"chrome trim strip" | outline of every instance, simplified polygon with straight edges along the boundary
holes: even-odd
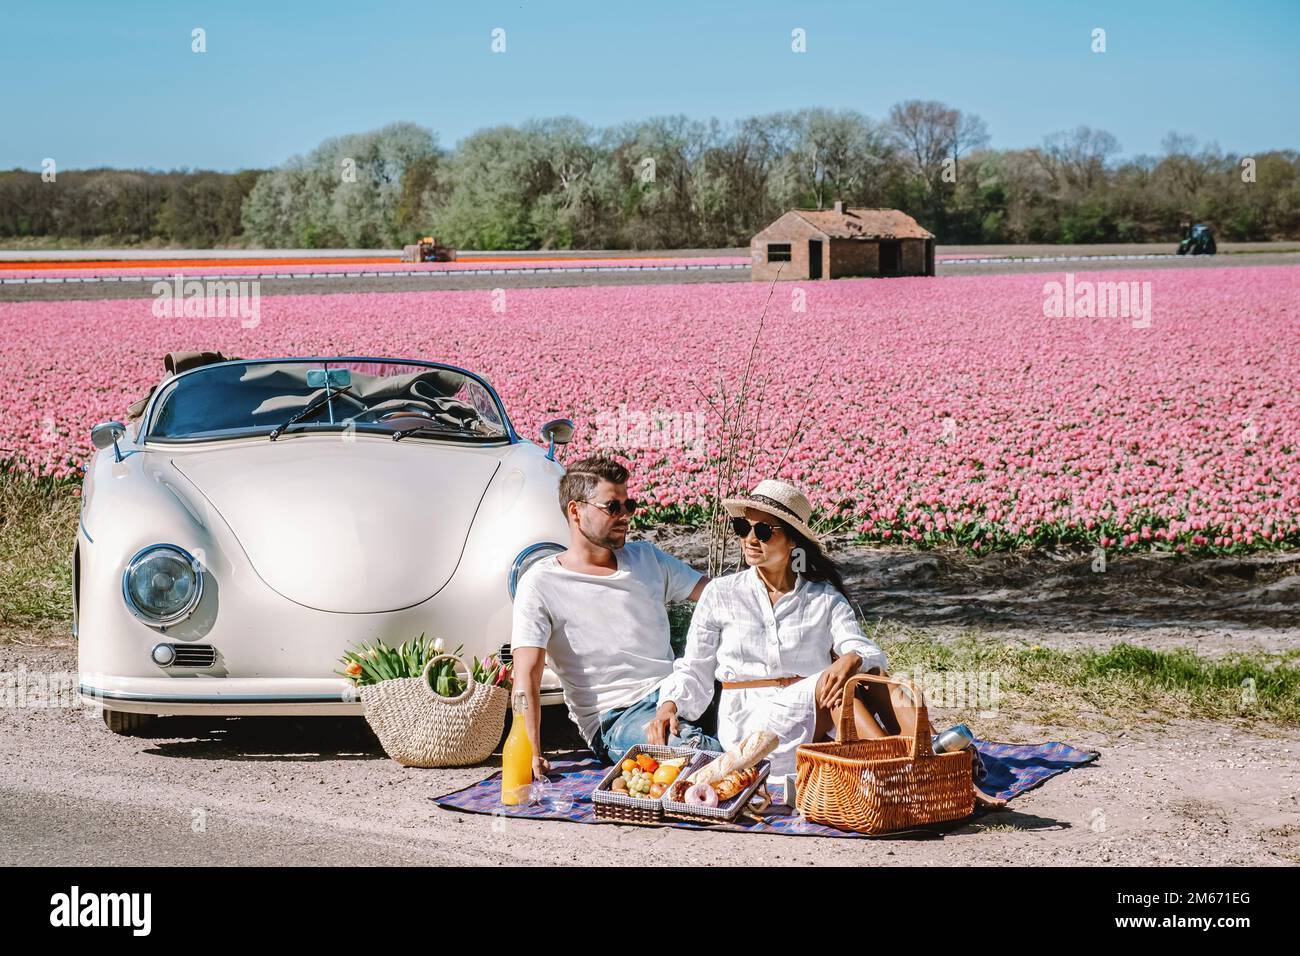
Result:
[[[80,683],[79,693],[95,699],[169,703],[297,703],[309,702],[330,703],[357,703],[359,698],[346,696],[346,691],[333,695],[310,694],[248,695],[164,695],[127,692],[110,692]]]
[[[242,430],[235,434],[222,435],[206,434],[201,436],[184,438],[151,438],[147,443],[150,447],[170,450],[174,447],[267,438],[272,428],[267,427],[254,430]],[[438,437],[443,433],[432,432],[410,437],[419,442],[435,441],[461,447],[489,447],[508,446],[514,443],[509,435],[489,436]],[[306,436],[337,435],[341,433],[339,426],[326,423],[312,423],[310,427],[281,435],[282,440]],[[391,440],[394,432],[373,423],[354,423],[354,434]]]
[[[271,704],[284,703],[288,704],[305,703],[353,704],[360,703],[359,698],[333,697],[310,695],[286,696],[265,695],[189,696],[165,696],[133,695],[126,693],[109,693],[79,685],[79,694],[97,700],[117,700],[147,703],[192,703],[199,704],[248,703]],[[539,699],[542,704],[558,704],[564,701],[562,688],[542,688]]]
[[[516,593],[519,570],[524,561],[535,552],[542,549],[554,549],[558,552],[566,551],[566,546],[553,542],[547,541],[536,543],[525,548],[517,555],[512,563],[508,579],[508,589],[512,602]]]

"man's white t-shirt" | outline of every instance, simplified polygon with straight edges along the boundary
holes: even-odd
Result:
[[[551,555],[531,566],[518,583],[513,609],[511,647],[545,647],[551,668],[561,682],[569,714],[589,745],[598,730],[601,713],[633,705],[653,691],[673,671],[674,659],[665,604],[686,600],[703,575],[647,541],[631,541],[613,552],[619,568],[613,574],[597,575],[567,570]]]

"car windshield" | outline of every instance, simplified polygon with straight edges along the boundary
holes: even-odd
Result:
[[[147,434],[147,440],[188,440],[272,433],[316,402],[320,407],[294,424],[285,434],[324,430],[347,430],[397,433],[425,423],[418,436],[441,440],[498,441],[509,438],[504,411],[489,388],[475,377],[448,367],[377,360],[281,360],[213,364],[184,374],[165,384],[156,399]],[[347,388],[329,402],[318,400]]]

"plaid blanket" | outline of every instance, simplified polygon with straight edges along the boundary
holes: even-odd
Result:
[[[474,785],[435,798],[436,805],[451,810],[522,818],[563,820],[578,823],[613,823],[596,818],[590,795],[608,770],[594,755],[586,754],[570,760],[554,761],[548,784],[531,805],[507,806],[500,804],[500,770]],[[976,740],[976,746],[988,774],[978,785],[985,794],[1010,800],[1075,767],[1086,765],[1100,758],[1099,751],[1083,751],[1058,742],[1035,744],[1008,744]],[[736,823],[705,824],[665,819],[662,825],[690,829],[715,829],[742,832],[866,839],[867,835],[807,822],[788,807],[775,804],[758,820],[743,818]],[[942,837],[943,832],[964,825],[988,812],[977,806],[974,815],[964,820],[885,835],[889,837],[912,836]],[[773,798],[780,799],[779,786],[773,786]]]

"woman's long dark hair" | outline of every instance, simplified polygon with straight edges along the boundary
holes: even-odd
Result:
[[[804,571],[799,572],[807,579],[813,581],[827,581],[847,599],[848,595],[839,566],[819,545],[782,520],[783,531],[790,537],[796,549],[802,549],[806,558]]]

